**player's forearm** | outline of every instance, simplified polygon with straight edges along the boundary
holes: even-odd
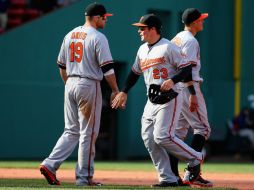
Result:
[[[181,81],[184,81],[189,78],[192,74],[192,65],[189,65],[185,67],[179,70],[179,71],[176,75],[171,78],[171,79],[174,83],[175,84]]]
[[[119,90],[117,84],[115,75],[114,70],[114,63],[110,63],[110,64],[105,65],[101,67],[103,73],[106,80],[110,87],[113,93],[114,92],[119,92]]]
[[[119,91],[118,86],[116,80],[115,74],[114,73],[109,75],[104,75],[106,80],[112,91],[113,92],[118,92]]]
[[[65,69],[60,68],[59,71],[60,69],[60,75],[64,83],[65,85],[68,78],[67,74]]]
[[[131,70],[128,76],[122,91],[127,94],[130,89],[135,85],[140,76],[140,75],[135,74],[132,70]]]
[[[188,76],[184,78],[182,82],[184,82],[185,87],[187,87],[190,94],[192,95],[196,95],[196,93],[193,83],[194,85],[194,82],[192,78],[192,70]]]

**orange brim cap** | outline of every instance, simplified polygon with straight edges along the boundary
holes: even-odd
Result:
[[[114,15],[110,13],[106,13],[105,15],[104,13],[104,16],[109,17],[109,16],[113,16]]]
[[[202,13],[201,16],[196,20],[203,20],[207,18],[208,17],[208,13]]]
[[[140,23],[135,23],[131,25],[141,27],[144,27],[148,25]]]

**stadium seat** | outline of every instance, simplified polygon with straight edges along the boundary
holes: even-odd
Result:
[[[23,19],[25,11],[25,10],[20,8],[18,9],[11,8],[7,11],[8,17],[9,18],[18,18]]]
[[[10,29],[21,25],[22,23],[22,19],[18,18],[14,18],[12,19],[8,19],[7,26],[8,29]]]
[[[40,11],[39,11],[36,9],[27,9],[26,11],[25,9],[24,17],[24,21],[29,21],[39,17],[41,15]]]
[[[11,7],[16,8],[26,8],[27,6],[27,1],[25,0],[11,0]]]
[[[0,28],[0,34],[4,33],[6,31],[4,29]]]

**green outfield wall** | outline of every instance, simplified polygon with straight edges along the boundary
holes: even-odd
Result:
[[[1,120],[0,145],[0,159],[42,159],[48,155],[63,131],[64,125],[63,113],[64,93],[64,86],[61,80],[56,62],[61,43],[65,34],[71,29],[84,23],[84,9],[91,1],[82,0],[73,5],[45,15],[33,21],[0,35],[0,62],[1,66],[0,85],[0,116]],[[180,16],[184,9],[190,7],[197,7],[203,12],[209,12],[209,17],[205,22],[203,31],[197,37],[200,42],[202,67],[202,74],[204,81],[202,88],[206,100],[210,124],[212,128],[211,140],[216,141],[225,139],[227,129],[226,125],[227,119],[232,118],[234,113],[234,92],[235,85],[233,75],[234,51],[234,0],[223,0],[223,7],[221,0],[167,0],[133,0],[125,1],[113,0],[109,1],[101,0],[108,10],[115,15],[108,19],[107,27],[102,31],[108,38],[112,54],[115,61],[119,65],[117,70],[118,78],[121,87],[132,65],[141,42],[136,28],[130,25],[138,20],[144,14],[153,12],[160,16],[163,22],[163,35],[170,39],[178,32],[183,29]],[[148,155],[141,138],[141,117],[146,99],[144,82],[142,77],[130,92],[128,98],[127,108],[122,111],[110,111],[107,106],[104,110],[104,119],[110,117],[110,127],[108,122],[103,122],[104,138],[107,134],[110,140],[110,144],[102,148],[104,152],[98,151],[99,158],[105,158],[105,154],[110,154],[109,159],[128,159],[144,157]],[[254,70],[251,44],[254,40],[254,26],[251,9],[254,5],[254,1],[248,0],[242,0],[241,69],[241,106],[249,106],[248,96],[254,93]],[[73,153],[72,158],[77,157]]]

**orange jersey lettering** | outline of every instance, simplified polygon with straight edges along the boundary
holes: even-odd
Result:
[[[73,32],[71,36],[71,39],[80,39],[84,40],[86,38],[87,34],[83,32]]]
[[[164,56],[162,57],[150,59],[148,59],[140,60],[140,62],[141,70],[143,71],[153,66],[160,64],[164,64],[166,61],[165,57]]]

